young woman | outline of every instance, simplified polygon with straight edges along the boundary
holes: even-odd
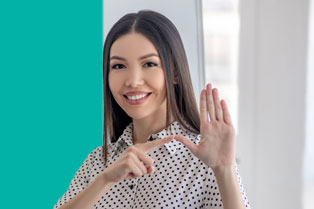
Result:
[[[218,91],[209,84],[202,91],[200,98],[200,115],[197,109],[186,56],[180,36],[174,25],[167,18],[160,14],[152,11],[145,10],[139,12],[125,15],[113,26],[107,36],[104,47],[103,61],[104,89],[104,145],[93,150],[76,173],[66,193],[59,199],[54,208],[66,209],[73,208],[78,209],[107,208],[214,208],[237,209],[249,208],[249,204],[242,186],[235,162],[235,131],[225,102],[219,99]]]

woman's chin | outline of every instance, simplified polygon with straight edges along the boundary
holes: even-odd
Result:
[[[131,112],[126,112],[128,116],[132,118],[134,120],[139,120],[147,118],[149,115],[150,114],[146,114],[142,112],[144,111],[137,112],[133,111]]]

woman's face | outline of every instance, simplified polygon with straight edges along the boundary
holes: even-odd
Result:
[[[125,112],[133,119],[140,119],[157,116],[160,117],[160,114],[166,114],[166,88],[165,77],[158,52],[152,42],[143,35],[139,33],[131,33],[122,36],[115,41],[112,46],[110,51],[109,80],[109,86],[112,94],[116,101]]]

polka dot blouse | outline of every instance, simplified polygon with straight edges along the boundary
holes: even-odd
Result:
[[[172,141],[148,153],[148,155],[154,160],[155,172],[152,174],[147,174],[137,178],[129,179],[117,183],[95,203],[93,209],[108,208],[140,208],[144,209],[153,208],[198,208],[223,209],[220,193],[213,171],[196,157],[182,144],[174,139]],[[117,160],[129,146],[133,145],[132,136],[133,124],[130,123],[116,142],[108,145],[108,162],[105,167],[104,164],[101,146],[94,149],[87,157],[71,181],[68,190],[58,201],[53,208],[56,209],[60,207],[75,196],[94,180],[98,174]],[[175,134],[179,134],[187,137],[198,145],[201,136],[188,131],[176,121],[160,132],[149,137],[149,141],[166,137]],[[243,198],[246,208],[250,208],[249,203],[242,185],[240,175],[237,171],[238,180]]]

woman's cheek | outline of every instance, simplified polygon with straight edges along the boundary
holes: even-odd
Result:
[[[109,86],[110,90],[114,97],[116,98],[117,95],[119,91],[119,87],[121,82],[121,75],[119,79],[119,75],[115,72],[111,72],[111,74],[110,72],[108,76]]]
[[[157,69],[159,70],[153,70],[148,77],[149,79],[149,83],[153,85],[155,87],[159,89],[165,88],[165,78],[164,71],[161,69]]]

